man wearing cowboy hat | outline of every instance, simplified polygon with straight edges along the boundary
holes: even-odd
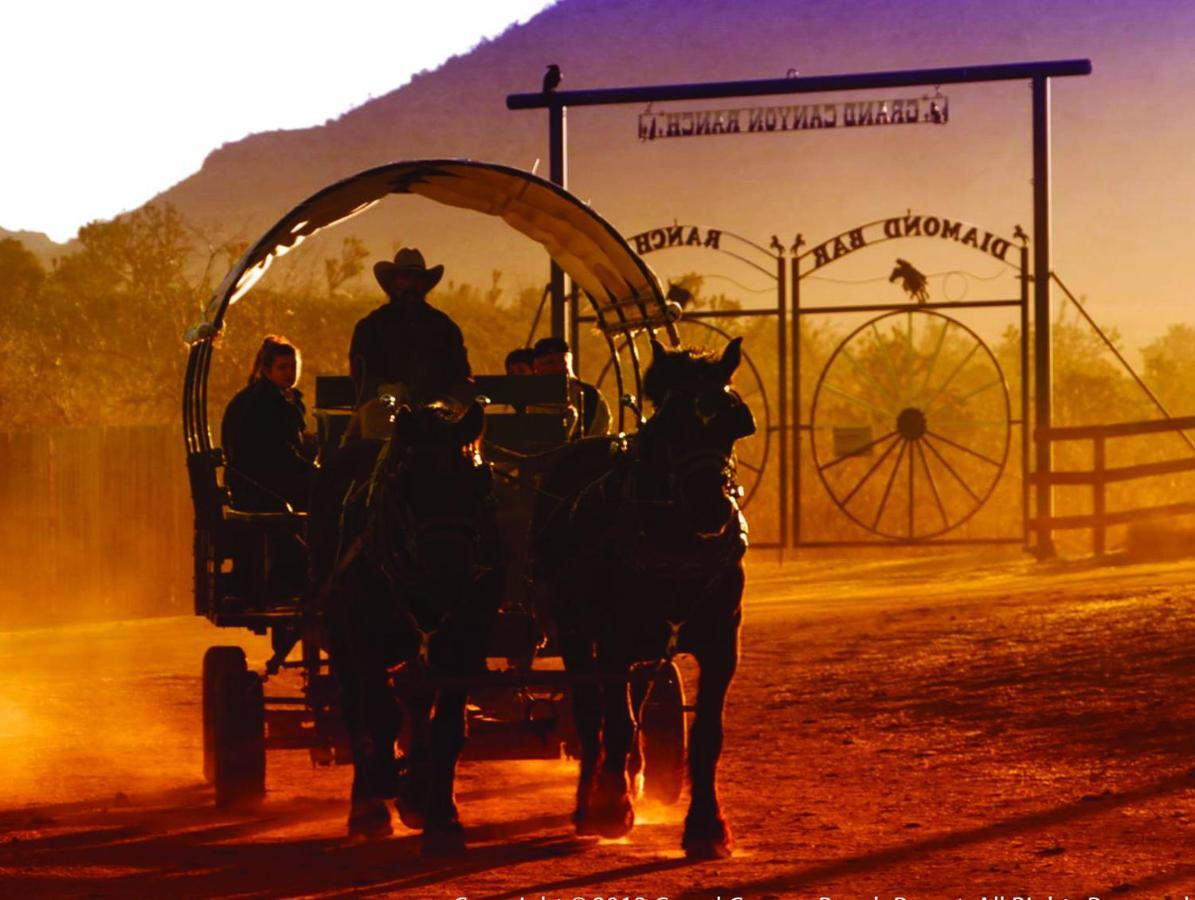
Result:
[[[466,404],[471,398],[471,371],[461,331],[449,316],[426,303],[426,295],[442,277],[443,265],[428,268],[420,251],[413,248],[402,248],[392,261],[380,261],[372,268],[376,278],[390,300],[357,323],[350,346],[350,369],[359,406],[375,398],[381,385],[398,385],[404,395],[398,400],[419,405],[441,399]]]

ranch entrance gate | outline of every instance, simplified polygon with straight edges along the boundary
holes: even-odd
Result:
[[[567,187],[567,107],[850,91],[1004,81],[1026,81],[1030,89],[1033,191],[1032,248],[955,220],[934,216],[900,216],[852,229],[802,253],[800,240],[792,246],[787,274],[782,263],[784,248],[776,250],[777,307],[761,314],[777,316],[780,377],[776,426],[781,485],[780,546],[972,542],[948,536],[983,505],[1005,468],[1012,427],[1018,427],[1022,468],[1020,534],[981,540],[1024,543],[1042,557],[1054,554],[1051,526],[1053,516],[1051,376],[1051,78],[1089,75],[1093,67],[1086,59],[744,81],[645,86],[508,95],[507,108],[548,110],[549,179]],[[862,246],[910,234],[916,220],[923,232],[932,221],[938,229],[958,227],[959,241],[1019,268],[1020,297],[995,300],[854,305],[849,307],[804,307],[800,282],[807,275]],[[879,346],[901,340],[909,347],[959,345],[965,358],[990,362],[991,384],[973,384],[976,393],[1003,392],[1003,412],[990,435],[970,446],[942,432],[933,408],[891,393],[891,385],[912,384],[932,361],[931,376],[942,355],[930,349],[905,371],[892,367],[888,386],[852,358],[869,342]],[[1013,307],[1019,312],[1021,343],[1020,411],[1014,415],[996,358],[975,332],[943,310],[974,309],[980,305]],[[800,369],[800,329],[803,318],[828,312],[875,314],[844,340],[820,376],[808,421],[802,421]],[[803,441],[809,443],[818,476],[838,507],[875,538],[863,541],[807,541],[802,539],[801,492],[799,461]],[[554,265],[551,273],[552,334],[576,338],[579,315],[576,291],[567,291],[563,273]],[[835,397],[835,366],[853,370],[872,393],[871,397]],[[842,424],[828,426],[829,446],[817,446],[819,400],[822,416],[842,416]],[[842,414],[843,404],[863,408],[870,403],[873,422],[861,424]],[[898,460],[877,493],[875,471],[895,453]],[[961,453],[974,462],[970,471],[947,474]],[[889,507],[897,481],[902,481],[906,502]],[[904,282],[916,300],[917,284],[906,275]],[[1030,483],[1037,484],[1030,516]],[[686,318],[701,320],[710,313],[695,312]],[[874,397],[888,397],[887,405],[873,403]],[[866,509],[856,505],[868,491]],[[1031,333],[1032,376],[1028,365]],[[946,449],[955,455],[945,466]],[[922,403],[938,400],[923,393]],[[787,303],[785,281],[792,285]],[[890,509],[904,508],[897,518]]]

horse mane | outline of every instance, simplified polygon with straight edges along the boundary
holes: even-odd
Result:
[[[670,350],[666,348],[656,352],[643,378],[643,393],[658,408],[672,391],[697,384],[723,383],[723,374],[719,365],[720,356],[713,351],[689,346]]]
[[[462,434],[462,427],[472,411],[462,414],[451,405],[437,401],[423,405],[402,408],[396,416],[394,438],[397,444],[408,447],[433,447],[462,448],[471,454],[476,455],[481,437],[467,442]]]

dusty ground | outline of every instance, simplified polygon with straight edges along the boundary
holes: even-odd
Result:
[[[460,797],[472,847],[463,861],[424,863],[409,832],[377,844],[349,844],[342,838],[348,772],[311,768],[303,751],[271,754],[267,807],[252,818],[217,814],[199,774],[199,661],[205,646],[241,637],[186,618],[0,635],[0,896],[325,896],[352,894],[438,898],[763,897],[1195,897],[1195,563],[1097,567],[1004,559],[834,560],[818,558],[751,567],[741,670],[730,697],[721,791],[740,846],[729,861],[689,864],[678,851],[683,807],[644,809],[630,839],[613,843],[574,839],[567,824],[573,771],[569,762],[472,763],[461,766]],[[263,659],[267,648],[247,635],[250,658]]]

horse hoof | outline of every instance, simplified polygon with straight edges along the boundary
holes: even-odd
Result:
[[[624,837],[633,829],[635,818],[625,776],[603,774],[592,793],[584,815],[578,819],[577,834],[596,835],[609,839],[618,839]]]
[[[612,840],[624,837],[632,831],[635,820],[634,810],[628,796],[624,794],[613,803],[604,807],[595,807],[591,805],[587,815],[577,823],[577,834],[582,835],[595,835]]]
[[[705,827],[694,827],[687,821],[682,846],[687,858],[697,860],[725,859],[732,855],[734,841],[729,827],[723,818],[719,817]]]
[[[390,814],[385,802],[379,799],[353,801],[348,821],[348,833],[351,838],[360,838],[368,840],[376,840],[388,837],[393,833]]]
[[[424,830],[426,823],[426,819],[421,805],[416,798],[411,779],[406,776],[401,776],[398,782],[395,797],[395,806],[400,820],[405,827],[415,831]]]
[[[691,860],[713,860],[729,858],[733,853],[733,849],[729,842],[704,839],[683,842],[683,847],[686,857]]]
[[[421,851],[424,856],[459,856],[464,854],[466,850],[466,841],[464,831],[460,823],[456,822],[450,825],[424,829],[422,836]]]

